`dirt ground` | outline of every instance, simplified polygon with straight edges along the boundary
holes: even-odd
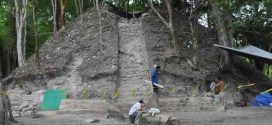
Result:
[[[38,117],[36,118],[27,117],[17,118],[17,120],[25,125],[88,125],[92,124],[97,125],[130,125],[128,121],[122,121],[114,119],[107,119],[107,114],[90,113],[78,114],[79,113],[71,114],[57,114],[56,111],[47,111],[43,112],[39,112],[37,113]],[[84,122],[87,120],[98,120],[100,121],[95,121],[91,123]]]
[[[182,125],[259,125],[271,125],[272,120],[271,118],[272,112],[272,108],[261,108],[251,107],[247,107],[245,108],[235,108],[227,110],[224,112],[194,112],[174,113],[175,116],[180,120]]]
[[[272,121],[271,117],[272,113],[272,108],[263,108],[248,107],[244,108],[235,108],[229,109],[224,112],[177,112],[173,113],[169,112],[163,114],[169,114],[176,118],[180,121],[180,125],[271,125]],[[107,114],[94,113],[80,114],[58,114],[53,111],[49,112],[39,112],[40,117],[36,118],[25,117],[23,118],[17,118],[17,120],[21,122],[25,125],[131,125],[127,119],[122,121],[115,119],[106,119]],[[100,122],[89,123],[83,122],[89,119],[96,119]]]

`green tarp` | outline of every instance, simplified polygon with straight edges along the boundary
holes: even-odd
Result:
[[[66,94],[65,90],[57,89],[53,90],[48,90],[45,92],[43,102],[41,106],[41,110],[58,110],[61,102],[64,99],[66,99]]]

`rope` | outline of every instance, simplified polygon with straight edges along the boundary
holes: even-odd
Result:
[[[246,87],[254,86],[256,84],[254,83],[245,85],[240,85],[236,88],[240,89]]]
[[[271,91],[272,91],[272,88],[269,89],[261,93],[267,93]]]

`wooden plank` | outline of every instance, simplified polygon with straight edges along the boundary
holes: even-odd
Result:
[[[154,85],[160,88],[164,88],[165,87],[159,84],[154,83]],[[152,83],[152,82],[148,80],[145,80],[145,82],[153,84]]]

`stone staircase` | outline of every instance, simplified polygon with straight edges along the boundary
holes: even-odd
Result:
[[[73,59],[71,64],[68,65],[68,71],[65,75],[61,76],[51,79],[47,82],[47,89],[63,89],[63,88],[67,90],[68,97],[70,98],[74,98],[75,99],[79,97],[77,95],[83,90],[81,77],[78,70],[80,65],[82,64],[83,60],[83,58],[79,56]],[[81,88],[80,86],[81,84]]]
[[[212,102],[212,98],[210,97],[181,97],[179,98],[160,98],[159,101],[159,108],[161,112],[202,112],[219,111],[224,111],[225,109],[225,107],[221,104],[213,104]]]
[[[99,99],[77,99],[79,100],[71,99],[67,99],[62,101],[60,106],[60,110],[57,111],[58,114],[75,114],[92,113],[106,113],[108,109],[114,109],[114,106],[110,104],[110,103],[105,100]]]
[[[145,100],[150,95],[149,90],[151,90],[148,83],[144,82],[148,77],[149,70],[146,50],[143,31],[142,28],[141,22],[135,22],[131,23],[123,20],[121,18],[118,22],[119,34],[119,49],[120,55],[119,60],[120,72],[119,77],[120,75],[120,85],[119,90],[118,90],[120,94],[117,100],[118,105],[123,108],[121,110],[125,112],[128,112],[129,108],[132,104],[136,102],[140,99],[144,99]]]

